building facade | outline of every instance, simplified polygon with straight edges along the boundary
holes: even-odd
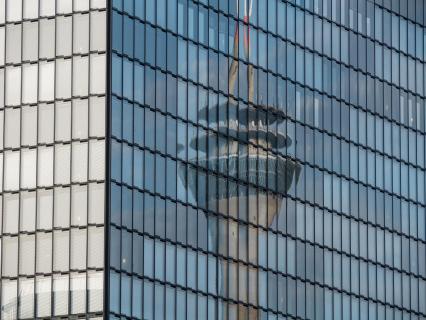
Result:
[[[1,0],[0,5],[0,119],[1,217],[0,221],[1,263],[1,319],[26,319],[76,316],[102,318],[103,313],[105,184],[106,46],[106,2],[102,0],[63,1],[47,0],[34,1],[20,0]]]
[[[426,206],[425,185],[426,7],[422,0],[203,0],[0,0],[0,110],[1,208],[0,223],[1,319],[23,319],[61,317],[124,319],[321,319],[426,319]]]
[[[117,318],[122,315],[142,319],[424,319],[426,315],[425,215],[424,8],[422,1],[357,1],[307,0],[159,1],[113,1],[111,44],[111,157],[110,312]]]

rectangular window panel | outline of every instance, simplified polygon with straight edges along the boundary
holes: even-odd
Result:
[[[71,97],[71,83],[72,85],[71,78],[72,75],[71,71],[71,67],[72,59],[56,59],[56,84],[55,91],[56,89],[55,95],[57,99],[67,99]]]
[[[19,170],[20,164],[20,156],[19,151],[8,151],[4,153],[4,170],[5,174],[4,179],[4,191],[13,191],[19,189],[19,180],[20,174]]]
[[[33,61],[37,60],[38,56],[38,32],[39,30],[37,22],[23,22],[23,51],[22,61]]]
[[[71,144],[59,144],[55,146],[55,184],[69,184],[70,182],[71,157]]]
[[[53,157],[54,151],[52,147],[38,147],[38,168],[37,172],[38,176],[38,186],[43,186],[45,187],[53,185]]]
[[[54,99],[54,78],[55,68],[55,64],[52,60],[52,62],[41,62],[39,65],[39,101],[50,101]]]
[[[5,88],[6,92],[5,93],[5,104],[9,106],[19,105],[21,100],[21,67],[7,67],[6,69]]]
[[[24,64],[22,70],[23,74],[22,75],[22,103],[36,103],[37,101],[38,67],[36,64]]]
[[[70,56],[72,52],[72,16],[60,16],[56,18],[56,56]]]
[[[55,19],[40,19],[39,22],[39,37],[40,35],[39,42],[39,58],[44,58],[49,59],[54,57],[55,53]]]
[[[88,144],[83,142],[72,143],[72,182],[83,182],[87,181],[87,171],[88,165],[87,160]]]
[[[36,187],[36,174],[37,154],[36,149],[25,149],[21,151],[21,188],[25,188],[30,189]]]
[[[8,108],[5,112],[5,120],[4,131],[5,129],[4,136],[5,137],[4,146],[7,148],[16,148],[20,146],[20,109],[14,109]]]
[[[88,92],[89,77],[88,58],[87,56],[75,56],[73,59],[73,96],[87,96]]]
[[[56,187],[54,191],[54,217],[53,215],[54,223],[54,227],[66,228],[70,226],[70,204],[71,206],[70,197],[70,187]]]
[[[87,224],[87,185],[74,185],[71,189],[71,226],[82,226]]]

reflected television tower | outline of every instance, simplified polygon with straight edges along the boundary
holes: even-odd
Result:
[[[228,115],[226,121],[219,121],[218,127],[219,132],[228,132],[230,136],[238,137],[239,142],[233,139],[219,139],[218,143],[208,143],[210,137],[217,134],[210,130],[189,142],[189,147],[201,153],[206,153],[206,158],[189,159],[190,163],[204,163],[204,167],[213,167],[226,168],[230,176],[245,176],[250,185],[260,186],[267,190],[266,205],[266,210],[254,210],[255,217],[249,217],[249,221],[265,221],[269,227],[280,211],[283,197],[293,184],[297,183],[301,169],[300,165],[292,160],[266,150],[277,150],[289,147],[293,141],[286,133],[268,130],[269,126],[274,126],[285,121],[285,113],[275,106],[265,105],[253,105],[255,90],[253,65],[248,64],[247,68],[248,98],[248,104],[238,102],[232,96],[237,81],[239,64],[238,60],[240,39],[238,22],[234,33],[233,52],[234,58],[229,69],[228,82],[229,97],[226,102],[213,106],[207,106],[200,110],[199,116],[208,119],[208,113],[223,114]],[[243,267],[239,263],[236,270],[231,271],[226,257],[219,258],[221,274],[218,282],[221,296],[258,297],[254,299],[259,302],[259,283],[248,277],[240,276],[247,273],[247,266]],[[229,247],[238,247],[240,251],[244,251],[257,262],[257,244],[250,245],[246,235],[242,234],[239,225],[244,222],[230,223],[225,219],[219,219],[218,226],[209,226],[210,235],[217,251],[222,254],[228,252]],[[257,203],[258,199],[257,193],[247,192],[241,193],[236,186],[233,190],[230,186],[227,190],[217,190],[217,194],[209,192],[208,203],[216,203],[219,208],[226,208],[230,201],[250,203]],[[252,11],[252,0],[244,0],[243,46],[245,59],[249,61],[250,53],[249,21]],[[247,301],[234,303],[239,319],[246,319],[255,320],[259,319],[259,313],[257,308],[248,308]],[[188,189],[196,200],[197,197],[197,186],[196,177],[188,177]],[[226,310],[222,310],[221,319],[228,319],[228,314]],[[239,288],[232,289],[232,284],[237,283],[235,277],[238,277]],[[267,188],[270,180],[274,181],[274,188]],[[186,175],[183,171],[180,175],[184,180]],[[241,148],[241,141],[244,141],[245,147]],[[253,307],[259,307],[257,302]],[[238,0],[235,1],[238,9]],[[231,290],[239,292],[230,293]]]

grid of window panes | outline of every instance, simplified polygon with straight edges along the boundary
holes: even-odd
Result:
[[[1,319],[31,319],[73,315],[77,316],[101,318],[103,310],[103,292],[105,133],[106,0],[0,0],[0,199],[1,203],[0,226],[0,268],[1,274],[0,291]]]
[[[122,316],[144,319],[334,319],[426,319],[426,302],[425,85],[426,32],[423,1],[317,0],[253,0],[249,19],[245,18],[247,0],[114,0],[112,9],[111,190],[110,266],[110,310],[114,319]],[[242,154],[248,149],[259,155],[279,156],[299,162],[301,169],[299,180],[274,204],[269,196],[279,194],[273,181],[251,181],[243,172],[231,168],[231,150],[203,152],[200,139],[207,136],[212,145],[236,145]],[[266,148],[252,140],[234,134],[230,123],[232,108],[216,112],[231,99],[236,100],[240,111],[253,107],[259,117],[282,117],[283,121],[267,127],[270,133],[284,132],[294,142],[284,148]],[[216,248],[218,225],[228,224],[225,240],[237,231],[238,241],[229,241],[224,251]],[[236,58],[238,62],[238,83],[235,92],[229,92],[229,69]],[[279,213],[270,224],[260,219],[251,219],[272,206],[279,206]],[[254,71],[254,98],[249,99],[247,75],[250,68]],[[210,200],[226,193],[230,195],[228,202]],[[248,58],[243,54],[247,37],[251,46]],[[219,165],[214,159],[227,157],[228,165]],[[258,199],[253,202],[235,200],[235,189],[242,199]],[[273,106],[277,112],[263,109],[264,104]],[[238,47],[234,46],[236,30],[239,30]],[[270,166],[267,172],[273,176],[276,167]]]

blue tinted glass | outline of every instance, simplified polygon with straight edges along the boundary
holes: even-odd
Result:
[[[120,96],[122,95],[122,60],[119,56],[113,55],[112,62],[112,92]]]
[[[135,16],[141,19],[144,19],[145,17],[145,0],[135,0],[134,6]]]
[[[126,101],[124,101],[123,104],[123,139],[128,141],[129,142],[133,142],[133,104]]]
[[[145,0],[146,4],[146,20],[154,24],[156,23],[156,0]]]
[[[154,187],[155,181],[155,173],[154,154],[148,151],[145,151],[145,175],[144,173],[145,181],[145,188],[150,191],[153,192],[155,191]]]
[[[132,174],[133,176],[133,185],[141,189],[143,188],[143,163],[144,165],[143,151],[137,148],[134,148],[134,156],[133,154],[134,160],[134,166]]]
[[[138,41],[134,41],[134,57],[139,60],[142,61],[144,60],[144,56],[145,48],[144,50],[145,40],[145,25],[139,21],[135,21],[135,26],[134,24],[135,30],[135,38]]]
[[[157,8],[157,24],[162,27],[165,28],[166,28],[166,0],[156,0]]]
[[[420,303],[426,294],[424,287],[425,196],[423,83],[423,29],[420,5],[390,0],[371,2],[356,0],[246,0],[154,1],[115,1],[112,15],[111,94],[111,198],[110,266],[118,273],[111,277],[111,285],[121,294],[111,297],[112,318],[277,319],[285,318],[326,319],[340,315],[356,319],[364,317],[387,318],[422,317],[426,310]],[[6,125],[10,122],[13,107],[5,113]],[[8,128],[5,143],[9,148]],[[79,123],[73,122],[73,133]]]
[[[175,0],[168,0],[167,3],[167,28],[175,32],[177,31],[177,1]]]
[[[112,155],[111,160],[111,168],[112,166],[111,174],[111,178],[115,180],[120,182],[121,180],[121,175],[122,169],[121,165],[122,155],[121,144],[117,142],[114,140],[111,147],[111,151]]]
[[[155,150],[155,135],[153,134],[155,131],[155,113],[149,109],[145,109],[145,145],[152,150]]]
[[[133,80],[134,82],[133,72],[134,68],[133,67],[133,62],[127,59],[123,59],[123,96],[129,100],[133,100],[133,86],[134,88]]]
[[[146,53],[146,62],[150,63],[153,66],[155,66],[155,61],[156,53],[155,49],[156,47],[155,42],[156,44],[156,34],[155,30],[152,26],[148,25],[146,25],[146,44],[145,46],[146,50],[145,55]]]
[[[164,54],[167,50],[166,49],[166,33],[160,30],[157,30],[157,34],[156,51],[157,49],[156,58],[156,62],[157,66],[165,70],[166,68],[166,55]]]
[[[124,16],[123,41],[123,53],[130,57],[133,57],[134,39],[134,20],[128,17],[129,16]]]
[[[177,38],[171,34],[167,33],[167,49],[168,47],[167,54],[167,70],[172,71],[170,72],[176,73],[177,71],[177,58],[176,54],[177,48]]]
[[[122,134],[122,101],[114,97],[112,100],[112,121],[111,119],[112,127],[112,135],[118,138],[121,138]]]
[[[122,15],[118,13],[114,10],[112,14],[113,15],[112,22],[113,20],[112,27],[112,34],[113,32],[112,39],[113,39],[112,44],[112,49],[117,51],[120,52],[122,51],[122,42],[123,40],[122,35],[123,31],[122,20],[123,19]]]
[[[134,67],[134,90],[133,88],[135,102],[142,104],[144,103],[144,67],[141,65],[135,62]]]
[[[123,2],[123,10],[131,15],[133,15],[134,11],[134,4],[135,0],[122,0]],[[136,0],[136,2],[140,2],[137,0]]]

